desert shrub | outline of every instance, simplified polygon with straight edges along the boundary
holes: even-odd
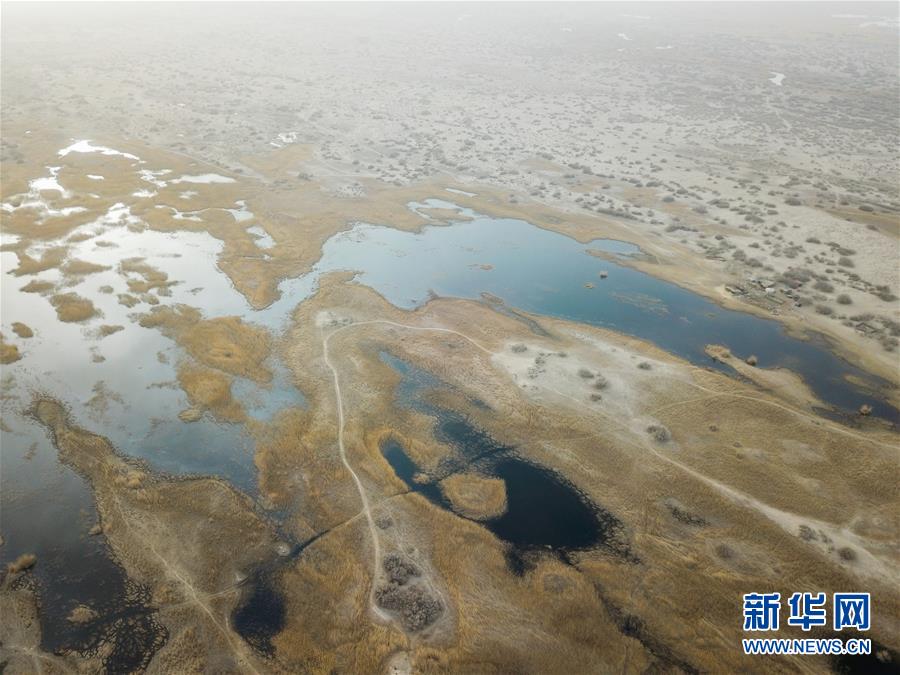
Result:
[[[656,442],[663,443],[671,440],[671,432],[663,425],[654,424],[647,427],[646,429],[647,433],[651,435]]]
[[[848,294],[839,294],[836,299],[837,303],[843,305],[848,305],[852,304],[852,300]]]

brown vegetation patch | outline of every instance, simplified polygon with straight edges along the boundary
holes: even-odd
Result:
[[[131,292],[139,295],[148,293],[154,289],[164,289],[174,284],[168,280],[168,275],[146,263],[143,258],[131,258],[120,262],[120,271],[125,274],[132,274],[137,275],[141,278],[127,278],[127,286]]]
[[[106,337],[113,334],[118,332],[124,330],[124,326],[120,325],[114,325],[102,324],[98,329],[98,333],[101,338]]]
[[[19,337],[25,339],[33,337],[34,334],[32,329],[24,323],[18,322],[14,322],[12,325],[12,329],[15,334]]]
[[[17,276],[29,275],[55,268],[61,265],[68,251],[67,247],[54,247],[44,251],[40,258],[34,258],[20,251],[16,253],[19,263],[13,274]]]
[[[227,422],[242,422],[245,418],[245,413],[241,404],[232,398],[231,389],[231,377],[219,371],[188,363],[182,363],[178,370],[178,381],[188,397],[193,407],[198,410],[209,410],[217,419]]]
[[[1,333],[0,335],[0,363],[5,364],[9,364],[17,361],[22,357],[17,346],[6,342]]]
[[[88,606],[82,605],[78,605],[72,610],[68,616],[68,621],[78,624],[88,623],[97,617],[97,612]]]
[[[24,292],[44,293],[54,290],[55,286],[52,282],[44,280],[32,280],[20,289]]]
[[[486,520],[500,516],[505,512],[507,507],[505,483],[502,479],[485,477],[470,473],[453,474],[440,483],[445,495],[450,501],[456,511],[469,518],[477,520]]]
[[[101,265],[77,259],[72,259],[65,263],[62,269],[65,274],[76,276],[83,276],[108,270],[111,269],[107,266]]]
[[[194,358],[205,365],[239,376],[262,382],[271,380],[271,372],[262,365],[271,352],[272,340],[267,330],[247,324],[237,317],[221,317],[213,319],[203,319],[199,311],[184,304],[173,307],[160,307],[143,316],[139,323],[145,327],[157,327],[165,334],[174,339]]]
[[[58,294],[51,297],[50,301],[56,309],[57,315],[60,321],[67,322],[78,322],[87,320],[99,314],[91,301],[73,292],[70,293]]]

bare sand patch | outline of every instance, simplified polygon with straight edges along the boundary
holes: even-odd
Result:
[[[428,207],[418,209],[419,212],[427,216],[433,221],[444,223],[462,222],[474,220],[471,216],[463,213],[458,210],[449,208]]]

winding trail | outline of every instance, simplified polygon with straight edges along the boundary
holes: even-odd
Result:
[[[455,330],[437,327],[419,327],[402,324],[388,320],[368,320],[339,327],[326,335],[322,340],[323,360],[331,372],[333,378],[338,424],[337,438],[340,459],[352,478],[358,492],[372,541],[373,549],[372,587],[369,594],[370,604],[375,613],[385,619],[390,619],[372,600],[375,587],[375,580],[380,576],[379,567],[381,559],[381,545],[368,494],[359,476],[348,460],[344,439],[345,419],[338,371],[329,357],[329,341],[335,335],[349,329],[368,325],[379,324],[415,331],[441,332],[455,335],[467,341],[486,354],[493,357],[494,353],[473,339]]]
[[[366,490],[361,480],[347,458],[344,440],[344,413],[338,371],[329,359],[328,344],[331,337],[344,329],[339,328],[326,336],[322,342],[324,363],[332,372],[338,420],[338,431],[337,436],[340,459],[353,479],[362,503],[362,510],[365,516],[370,532],[373,548],[372,588],[370,592],[370,605],[379,615],[383,615],[372,600],[375,582],[379,575],[379,562],[381,558],[380,541]]]

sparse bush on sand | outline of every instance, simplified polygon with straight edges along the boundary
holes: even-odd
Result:
[[[660,443],[668,442],[671,438],[671,433],[664,425],[655,424],[647,427],[646,432],[652,436],[654,440]]]

